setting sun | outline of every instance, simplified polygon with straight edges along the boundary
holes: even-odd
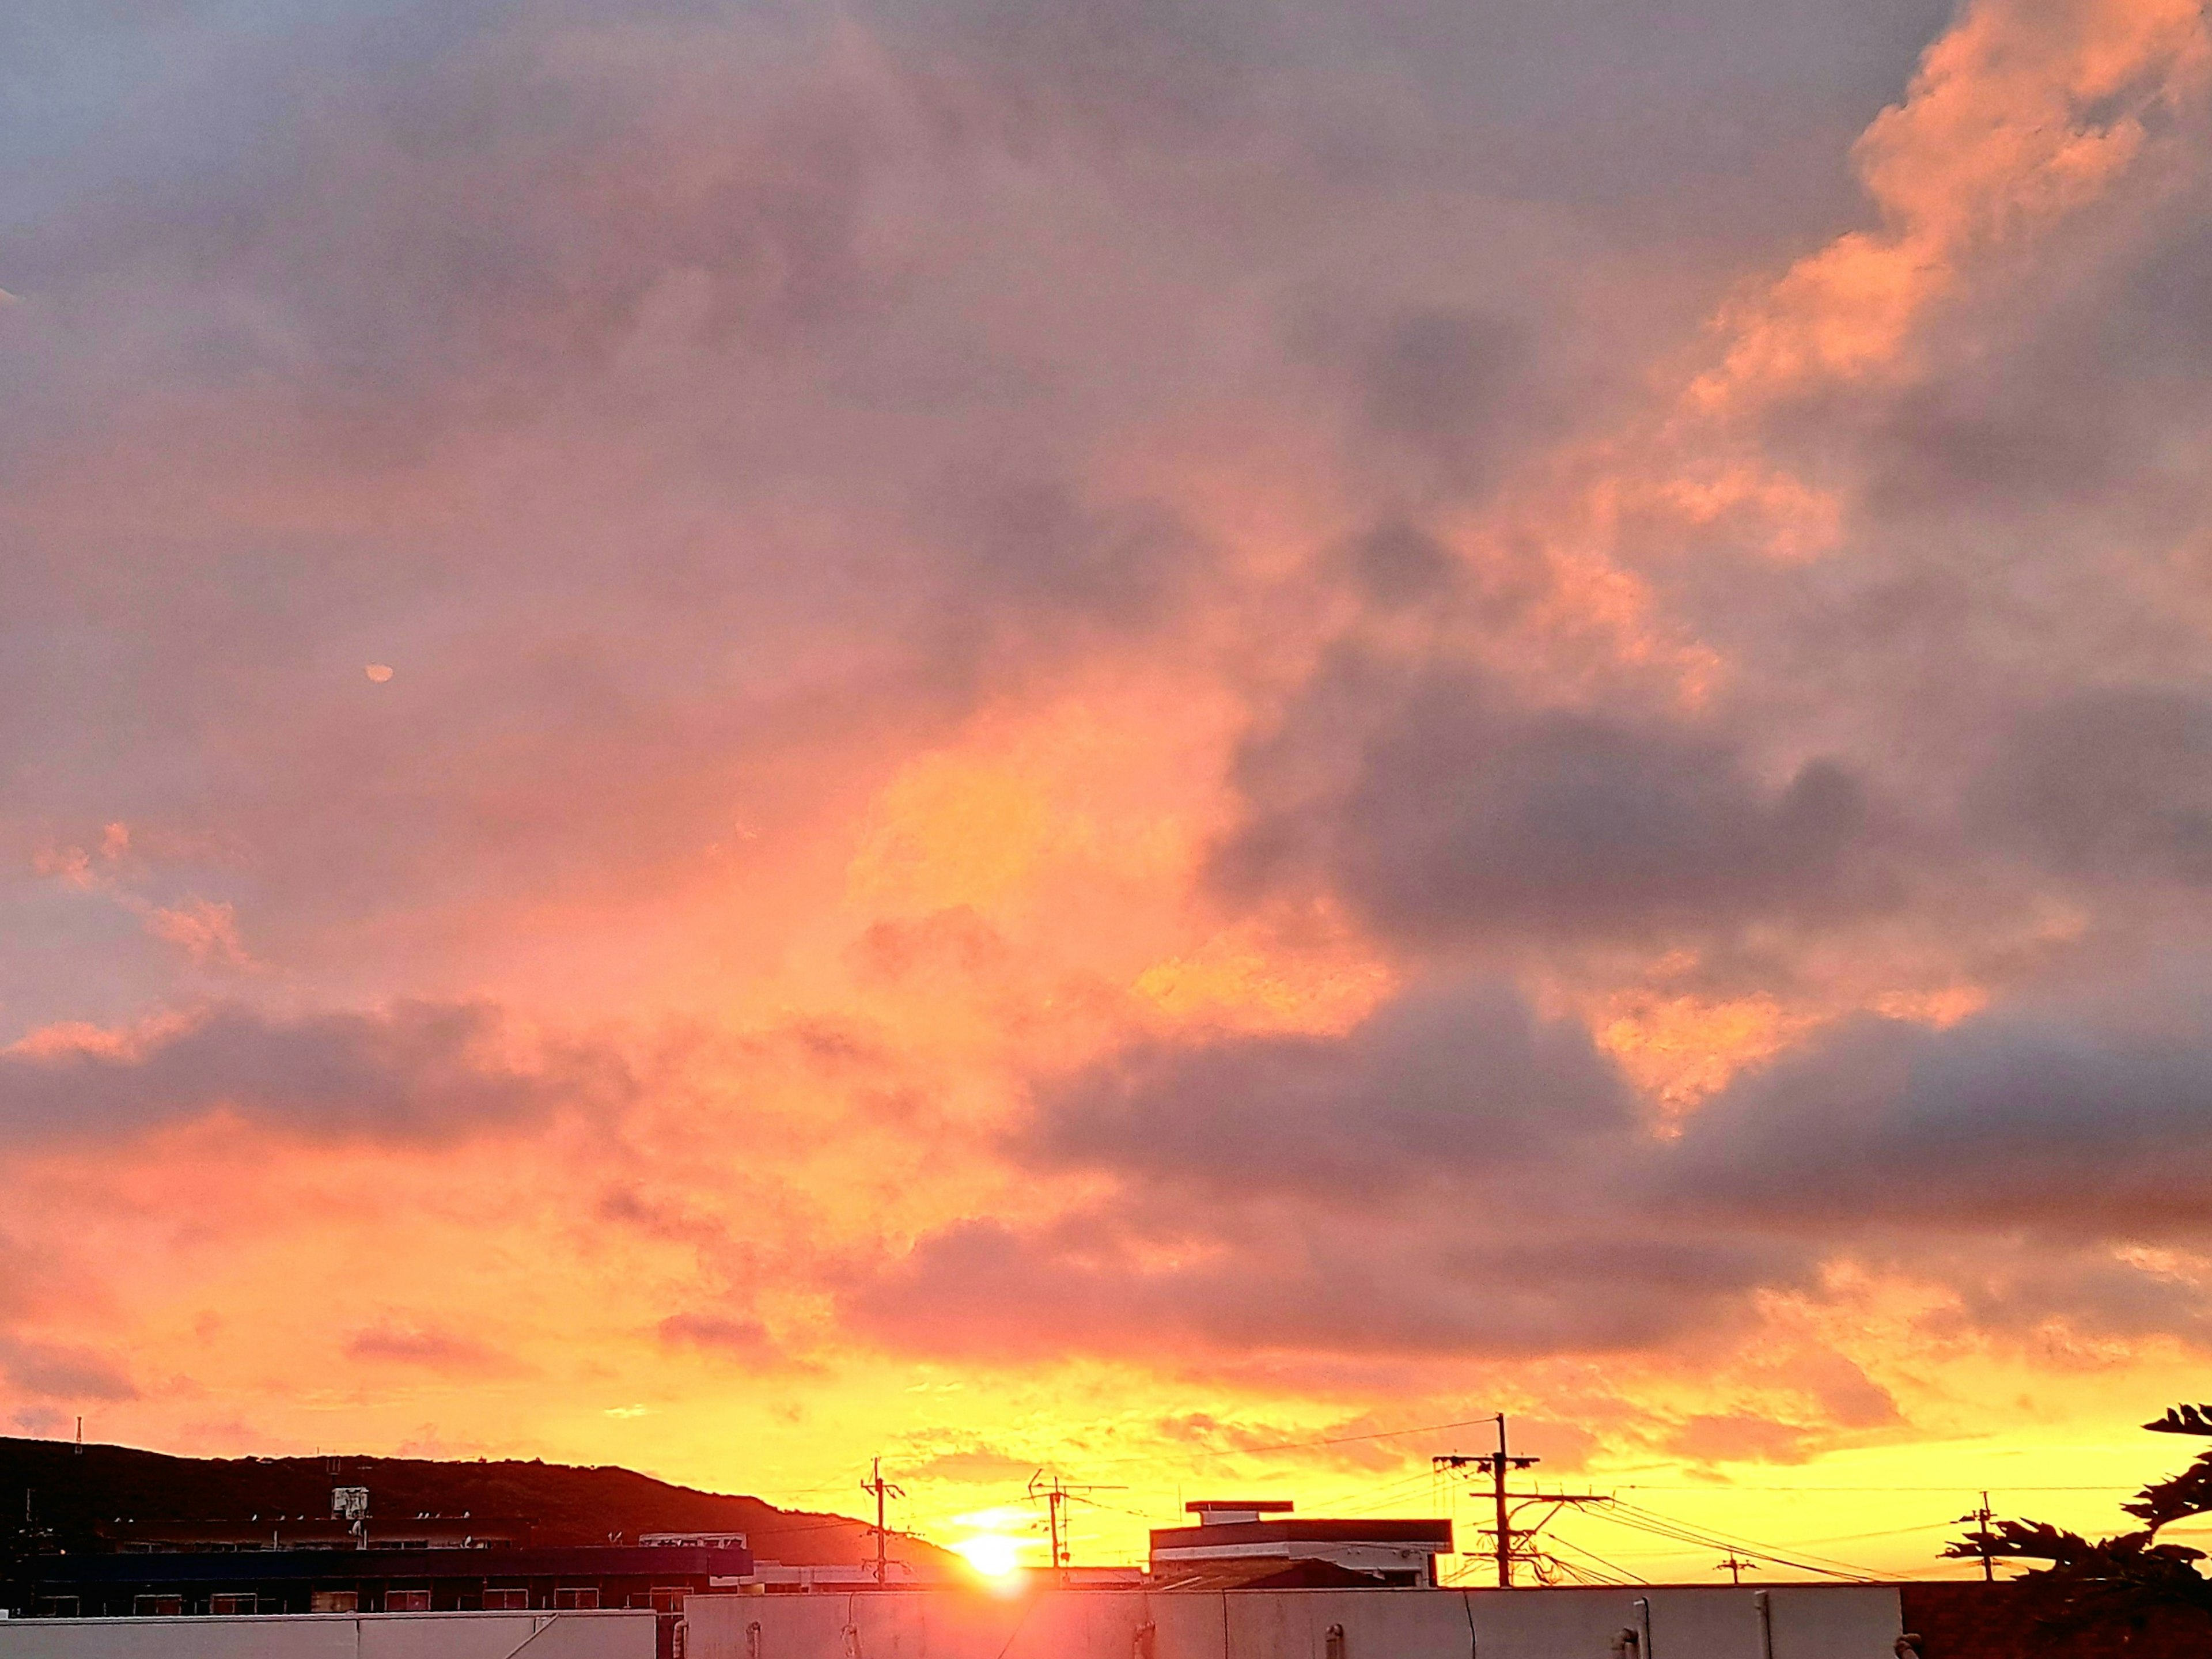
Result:
[[[951,1545],[975,1571],[988,1578],[1006,1578],[1015,1573],[1021,1565],[1021,1552],[1033,1544],[1033,1540],[987,1533]]]

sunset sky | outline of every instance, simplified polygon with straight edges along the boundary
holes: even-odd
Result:
[[[1076,1518],[1078,1559],[1131,1560],[1187,1497],[1284,1496],[1309,1510],[1431,1513],[1431,1454],[1485,1448],[1481,1416],[1510,1411],[1541,1477],[1769,1544],[1919,1574],[1982,1486],[2005,1512],[2111,1530],[2119,1495],[2191,1449],[2134,1425],[2212,1387],[2212,33],[2186,0],[9,0],[0,41],[0,1429],[222,1455],[327,1449],[622,1463],[685,1482],[855,1513],[872,1455],[908,1492],[893,1516],[934,1540],[1011,1528],[1032,1469],[1109,1487]],[[1562,1535],[1644,1577],[1712,1577],[1717,1558],[1585,1517]]]

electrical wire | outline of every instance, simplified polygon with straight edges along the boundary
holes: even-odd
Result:
[[[1494,1424],[1497,1418],[1493,1415],[1383,1431],[1322,1437],[1310,1440],[1249,1446],[1231,1446],[1206,1449],[1202,1455],[1218,1457],[1256,1456],[1286,1451],[1311,1449],[1404,1437]],[[1084,1462],[1091,1467],[1115,1467],[1158,1460],[1158,1452],[1117,1457],[1086,1458]]]
[[[1615,1491],[1661,1491],[1715,1493],[1741,1492],[1802,1493],[1805,1492],[1955,1493],[1975,1495],[1984,1490],[1996,1493],[2087,1492],[2132,1492],[2139,1488],[2133,1485],[2014,1486],[1982,1487],[1972,1486],[1874,1486],[1747,1485],[1730,1481],[1707,1483],[1618,1483]]]
[[[1613,1561],[1583,1545],[1577,1544],[1560,1534],[1554,1534],[1551,1540],[1552,1545],[1566,1547],[1589,1558],[1619,1577],[1617,1582],[1625,1584],[1643,1584],[1649,1582],[1630,1570]]]
[[[1736,1552],[1795,1570],[1844,1580],[1875,1581],[1884,1576],[1875,1571],[1808,1552],[1788,1554],[1752,1540],[1694,1527],[1634,1504],[1617,1501],[1612,1505],[1591,1506],[1585,1513],[1631,1528],[1701,1548]]]
[[[1686,1540],[1705,1547],[1768,1550],[1766,1546],[1713,1528],[1703,1528],[1638,1506],[1616,1500],[1613,1508],[1638,1516],[1654,1525],[1668,1528]],[[1844,1575],[1880,1576],[1856,1565],[1801,1549],[1796,1553]]]

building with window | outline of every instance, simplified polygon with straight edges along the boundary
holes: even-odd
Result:
[[[686,1546],[659,1547],[179,1549],[37,1555],[19,1559],[5,1600],[17,1616],[76,1617],[263,1613],[562,1610],[636,1607],[674,1613],[686,1595],[739,1582],[752,1573],[753,1558],[744,1547]]]

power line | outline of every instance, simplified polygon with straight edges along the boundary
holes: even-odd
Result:
[[[1618,1501],[1613,1504],[1592,1512],[1619,1524],[1699,1548],[1719,1549],[1733,1553],[1740,1551],[1772,1563],[1820,1576],[1848,1580],[1874,1581],[1884,1575],[1867,1568],[1805,1551],[1790,1554],[1750,1540],[1695,1527],[1628,1503]]]
[[[1875,1571],[1807,1551],[1788,1555],[1769,1546],[1717,1531],[1698,1528],[1635,1505],[1620,1505],[1621,1511],[1608,1516],[1657,1535],[1706,1547],[1747,1550],[1768,1560],[1831,1577],[1871,1579],[1881,1576]]]
[[[1723,1495],[1736,1492],[1794,1493],[1812,1492],[1850,1492],[1972,1493],[1978,1490],[1961,1484],[1938,1486],[1872,1485],[1867,1486],[1750,1485],[1731,1481],[1723,1483],[1672,1483],[1626,1482],[1616,1485],[1616,1491],[1656,1491],[1688,1492]],[[2029,1486],[2010,1485],[1985,1490],[2013,1493],[2072,1492],[2132,1492],[2139,1488],[2132,1485],[2087,1485]]]
[[[1286,1451],[1314,1449],[1445,1431],[1493,1423],[1494,1413],[1476,1418],[1389,1430],[1320,1437],[1310,1440],[1255,1445],[1203,1448],[1198,1455],[1218,1457],[1255,1456]],[[1162,1453],[1146,1453],[1112,1457],[1088,1458],[1087,1462],[1097,1467],[1115,1467],[1159,1461]]]
[[[1618,1581],[1624,1584],[1641,1584],[1648,1582],[1626,1567],[1622,1566],[1584,1546],[1561,1536],[1555,1535],[1553,1540],[1554,1545],[1570,1549],[1595,1561],[1611,1572],[1618,1576]]]

